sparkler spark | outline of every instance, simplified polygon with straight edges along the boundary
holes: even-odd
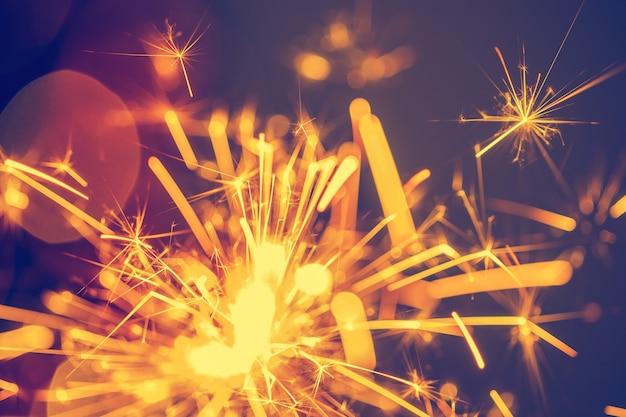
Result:
[[[172,69],[178,66],[183,76],[186,87],[190,98],[194,96],[192,87],[187,67],[191,58],[198,55],[197,48],[198,43],[209,28],[208,26],[201,31],[201,22],[197,25],[184,43],[178,42],[183,33],[176,30],[176,25],[168,19],[165,19],[165,32],[159,32],[159,38],[153,41],[144,39],[140,39],[149,49],[156,52],[138,53],[108,52],[97,52],[112,55],[134,57],[148,57],[154,59],[154,66],[156,71],[160,76],[169,77]],[[95,53],[98,51],[84,50],[87,52]]]
[[[348,410],[341,402],[348,398],[390,411],[401,407],[418,417],[445,415],[456,403],[454,398],[418,394],[409,402],[387,387],[397,383],[405,387],[401,390],[414,390],[419,378],[413,369],[405,376],[379,371],[373,330],[395,330],[458,334],[454,327],[459,325],[481,368],[485,366],[468,326],[519,326],[522,320],[534,334],[573,356],[573,350],[529,319],[516,316],[484,317],[442,318],[400,319],[394,306],[387,321],[373,318],[376,303],[366,302],[383,281],[393,293],[401,281],[400,271],[423,264],[423,278],[454,266],[462,267],[485,255],[484,250],[460,256],[448,245],[425,248],[379,271],[368,266],[352,277],[349,272],[364,262],[358,254],[368,248],[371,232],[346,253],[343,245],[355,233],[340,225],[357,223],[344,209],[356,191],[347,189],[351,177],[359,175],[359,148],[353,144],[347,152],[316,157],[321,151],[318,139],[304,134],[290,155],[276,141],[268,142],[262,133],[256,139],[239,130],[242,152],[249,152],[256,163],[226,168],[237,176],[229,179],[224,173],[223,197],[208,206],[192,205],[162,161],[152,156],[148,164],[180,211],[198,243],[176,243],[176,233],[165,233],[168,243],[159,243],[158,235],[143,235],[142,215],[135,226],[102,226],[100,250],[105,251],[97,283],[89,284],[83,297],[65,293],[48,293],[43,302],[54,314],[32,319],[26,311],[3,307],[0,317],[61,332],[62,344],[57,350],[47,342],[29,342],[27,346],[5,343],[0,348],[14,356],[33,351],[66,356],[68,361],[59,367],[48,391],[42,392],[50,417],[79,411],[84,415],[162,409],[180,415],[183,411],[207,415],[251,413],[256,416],[296,414],[337,415]],[[359,98],[352,112],[375,179],[379,178],[381,201],[394,252],[419,239],[397,174],[388,170],[394,164],[379,120],[368,111],[355,111],[357,105],[369,109],[369,104]],[[461,277],[419,281],[437,289],[422,291],[438,299],[464,293],[529,286],[562,285],[572,274],[565,261],[554,261],[544,279],[532,271],[545,271],[545,266],[525,265],[474,273],[469,280]],[[232,157],[229,144],[214,147],[217,166],[227,166]],[[180,149],[191,150],[181,127],[172,130]],[[331,210],[330,224],[320,233],[313,233],[324,211]],[[444,253],[453,257],[452,264],[437,261]],[[169,127],[175,116],[169,111],[163,119]],[[43,192],[36,184],[46,178],[36,178],[28,184]],[[220,136],[213,126],[211,137]],[[464,290],[456,290],[462,280]]]
[[[499,86],[489,78],[498,92],[499,108],[496,114],[480,111],[480,118],[469,118],[461,117],[460,122],[481,122],[502,124],[502,128],[485,142],[475,154],[476,158],[480,158],[503,141],[512,141],[513,161],[522,164],[531,158],[529,147],[535,146],[559,179],[559,173],[545,149],[551,147],[553,139],[558,138],[563,142],[560,126],[595,123],[558,118],[557,111],[568,105],[571,99],[614,76],[625,69],[625,65],[609,68],[597,75],[572,87],[566,86],[558,90],[553,89],[546,84],[552,71],[582,9],[583,3],[577,12],[544,76],[538,73],[534,82],[528,79],[528,71],[525,48],[522,46],[522,60],[519,66],[519,85],[514,82],[508,66],[500,49],[494,48],[504,72],[503,87]]]

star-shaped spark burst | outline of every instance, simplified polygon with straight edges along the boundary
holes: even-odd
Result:
[[[169,74],[173,68],[180,67],[190,97],[194,96],[192,87],[189,76],[187,67],[191,58],[197,54],[197,45],[209,28],[209,26],[200,31],[201,22],[196,26],[186,41],[180,43],[180,38],[183,36],[181,32],[176,30],[176,25],[169,19],[165,19],[165,32],[159,32],[159,36],[154,40],[140,39],[143,44],[150,50],[155,52],[137,53],[111,52],[98,52],[110,55],[137,57],[149,57],[155,59],[154,65],[155,69],[159,75]],[[95,52],[97,51],[85,50],[85,52]]]
[[[559,177],[558,170],[547,152],[555,137],[563,141],[560,125],[595,124],[593,122],[565,119],[558,116],[557,111],[568,105],[570,100],[576,96],[610,78],[626,68],[624,65],[610,68],[572,87],[567,85],[556,91],[548,86],[547,82],[576,20],[582,9],[581,4],[545,75],[538,73],[534,81],[529,80],[525,48],[522,46],[522,60],[518,67],[519,73],[519,84],[514,82],[509,68],[500,49],[494,48],[504,71],[503,88],[489,78],[491,82],[497,90],[498,108],[494,115],[484,111],[479,111],[480,118],[469,118],[461,117],[460,122],[476,122],[497,123],[502,125],[501,129],[483,143],[475,153],[476,158],[480,158],[502,142],[507,141],[512,143],[513,162],[521,164],[533,159],[533,146],[537,148],[557,178]]]

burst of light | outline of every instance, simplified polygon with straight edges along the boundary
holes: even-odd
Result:
[[[154,59],[153,63],[156,73],[161,77],[166,79],[171,77],[172,71],[178,66],[184,78],[184,80],[189,96],[193,98],[193,91],[188,71],[189,62],[192,57],[198,54],[196,50],[198,43],[207,31],[208,27],[200,31],[201,24],[197,25],[184,43],[178,40],[183,34],[176,30],[176,25],[168,19],[165,22],[166,31],[159,33],[159,38],[153,41],[144,39],[140,40],[153,52],[139,53],[107,52],[98,52],[109,55],[113,55],[135,57],[148,57]],[[95,51],[86,50],[85,52],[97,52]]]
[[[160,234],[146,234],[142,211],[133,219],[117,216],[116,225],[89,224],[102,235],[95,242],[101,253],[99,280],[87,285],[81,298],[68,292],[48,294],[43,302],[54,314],[37,314],[5,306],[0,311],[2,318],[36,326],[37,332],[60,331],[63,345],[57,351],[42,334],[25,345],[2,343],[2,350],[13,356],[33,351],[67,356],[45,394],[50,417],[79,410],[84,416],[133,409],[195,410],[200,416],[251,412],[256,416],[305,413],[332,415],[347,410],[341,401],[358,401],[389,411],[401,408],[419,416],[445,415],[457,407],[456,398],[425,394],[434,389],[433,382],[422,384],[414,370],[403,376],[379,371],[373,331],[388,330],[464,335],[480,368],[486,365],[468,326],[526,326],[531,333],[573,356],[573,350],[529,318],[518,316],[472,316],[432,317],[430,313],[419,319],[401,319],[396,304],[381,304],[379,308],[388,310],[389,319],[376,319],[377,304],[369,299],[380,291],[392,293],[406,286],[400,272],[410,267],[423,269],[397,300],[397,305],[416,305],[409,293],[437,300],[463,294],[532,286],[561,285],[571,277],[571,265],[562,261],[497,268],[424,282],[423,278],[454,267],[465,268],[490,253],[483,249],[461,255],[446,243],[419,248],[424,226],[415,227],[379,118],[371,114],[369,103],[360,98],[353,103],[350,111],[378,189],[385,220],[347,250],[344,245],[355,232],[341,225],[356,224],[355,213],[346,212],[347,200],[355,195],[350,178],[360,174],[359,147],[354,143],[349,152],[322,154],[317,136],[298,135],[303,142],[290,155],[276,142],[268,142],[262,133],[256,138],[238,131],[243,153],[249,153],[237,167],[230,165],[232,154],[219,114],[212,118],[208,133],[217,145],[214,149],[221,176],[223,199],[202,206],[206,198],[188,198],[162,160],[151,156],[148,164],[179,210],[197,243],[176,240],[183,230]],[[3,161],[7,170],[23,173],[19,178],[74,214],[89,219],[79,208],[57,197],[44,183],[51,179],[13,160]],[[353,275],[373,236],[386,226],[393,247],[384,257],[388,266],[380,270],[376,260]],[[165,113],[164,120],[182,153],[190,154],[191,147],[173,113]],[[315,234],[319,214],[331,210],[328,228]],[[420,305],[424,312],[434,312],[436,301]],[[205,169],[182,156],[193,172]],[[404,386],[399,392],[414,392],[411,396],[396,394],[393,384]],[[215,222],[215,209],[222,213],[220,222]]]
[[[471,118],[461,117],[461,122],[482,122],[499,124],[503,127],[483,144],[475,153],[476,158],[480,158],[502,142],[512,142],[513,154],[513,161],[522,164],[528,160],[532,160],[532,148],[536,147],[547,162],[555,175],[560,177],[557,169],[548,154],[546,149],[552,145],[552,141],[557,138],[563,141],[560,126],[565,125],[586,124],[587,122],[560,118],[556,112],[569,104],[571,99],[610,78],[625,69],[624,65],[609,69],[573,87],[564,87],[556,91],[547,85],[548,79],[582,8],[581,5],[544,76],[539,73],[533,81],[529,80],[525,48],[522,48],[522,60],[519,66],[519,84],[513,81],[509,68],[500,49],[494,48],[504,71],[503,88],[492,82],[498,93],[499,105],[498,111],[494,114],[483,111],[479,112],[481,118]]]

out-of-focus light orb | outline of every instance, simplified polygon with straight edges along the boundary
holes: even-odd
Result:
[[[302,76],[313,81],[323,81],[329,77],[331,70],[331,64],[327,59],[319,55],[311,53],[302,53],[297,55],[294,61],[295,70]]]
[[[353,45],[354,41],[354,36],[343,22],[334,22],[328,27],[326,36],[323,40],[323,44],[327,49],[331,50],[344,49],[349,47]]]
[[[88,198],[82,198],[45,179],[28,174],[23,174],[78,208],[99,222],[111,211],[124,204],[132,190],[139,170],[139,142],[132,115],[120,98],[94,78],[74,71],[64,70],[48,74],[30,83],[17,94],[0,114],[0,146],[8,158],[41,172],[84,194]],[[12,174],[8,166],[2,176],[16,181],[19,187],[10,181],[0,179],[0,192],[9,206],[22,209],[16,219],[10,218],[37,238],[50,243],[68,242],[80,237],[75,220],[58,204]]]
[[[4,195],[5,203],[10,206],[20,210],[23,210],[27,208],[29,204],[29,199],[27,195],[14,187],[10,187],[5,191]]]

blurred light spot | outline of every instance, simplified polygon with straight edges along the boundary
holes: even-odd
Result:
[[[331,66],[328,60],[321,56],[310,53],[304,53],[297,56],[294,63],[296,71],[301,75],[312,80],[319,81],[325,80],[330,75]]]

